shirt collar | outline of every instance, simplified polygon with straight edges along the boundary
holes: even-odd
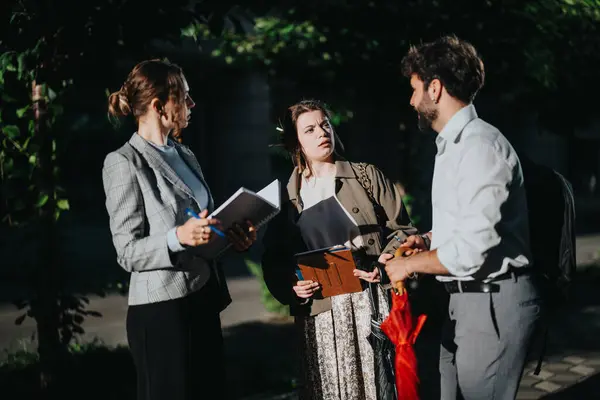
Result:
[[[350,162],[338,156],[338,160],[335,161],[336,167],[336,179],[356,179],[356,175],[352,167]],[[295,167],[288,182],[287,188],[290,200],[296,200],[298,195],[301,176],[298,172],[298,168]]]
[[[446,124],[436,139],[436,143],[439,149],[444,142],[455,142],[458,136],[469,122],[478,117],[477,113],[473,104],[469,104],[454,114]]]

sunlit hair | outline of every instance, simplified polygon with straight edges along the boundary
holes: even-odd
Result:
[[[132,114],[138,124],[140,118],[147,113],[153,99],[157,98],[163,108],[171,99],[174,106],[170,116],[165,114],[166,118],[171,119],[175,126],[171,134],[173,138],[178,139],[181,134],[181,130],[186,121],[185,105],[186,97],[182,68],[167,61],[156,59],[141,62],[135,66],[129,74],[121,89],[111,94],[108,100],[108,113],[114,117],[121,117]]]
[[[288,112],[284,120],[282,129],[283,145],[286,150],[290,155],[295,166],[297,167],[300,174],[312,175],[312,171],[298,139],[297,124],[298,118],[304,113],[316,111],[321,111],[328,120],[332,130],[331,134],[335,137],[335,142],[334,155],[338,157],[337,148],[343,151],[343,145],[331,125],[331,112],[327,106],[322,102],[318,100],[310,99],[312,100],[303,100],[289,107]]]
[[[422,44],[418,46],[411,46],[407,54],[402,61],[402,69],[403,75],[409,78],[414,74],[424,82],[424,89],[427,90],[431,82],[435,79],[439,79],[450,95],[466,103],[471,103],[484,83],[485,77],[484,65],[474,46],[468,42],[451,35],[442,37],[432,42]]]

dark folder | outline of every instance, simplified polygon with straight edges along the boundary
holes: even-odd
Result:
[[[321,284],[321,290],[314,295],[313,298],[320,299],[346,293],[353,293],[363,291],[362,286],[359,278],[353,275],[353,270],[357,268],[352,254],[351,250],[343,246],[326,248],[296,254],[297,269],[296,271],[299,280],[312,280]]]

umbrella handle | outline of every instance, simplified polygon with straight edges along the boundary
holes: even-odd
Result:
[[[415,253],[413,249],[408,247],[403,246],[399,246],[396,250],[394,254],[394,257],[408,257],[414,254]],[[393,283],[393,289],[396,295],[400,295],[404,294],[405,290],[405,286],[403,281],[398,281]]]
[[[396,295],[403,295],[405,290],[404,282],[400,281],[394,283],[393,289]]]

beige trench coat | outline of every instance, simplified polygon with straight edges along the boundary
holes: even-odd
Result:
[[[400,185],[391,181],[373,165],[354,163],[347,161],[336,161],[335,193],[341,204],[355,219],[363,240],[365,253],[375,259],[382,253],[393,253],[406,237],[417,233],[402,202],[402,189]],[[295,274],[296,265],[293,255],[306,250],[299,231],[295,224],[303,207],[299,196],[300,178],[296,167],[292,174],[283,195],[281,212],[267,226],[263,242],[265,250],[262,259],[262,265],[265,282],[272,295],[283,304],[290,306],[290,314],[295,315],[315,315],[332,309],[330,298],[320,300],[314,299],[305,304],[295,294],[293,287],[298,280]],[[372,194],[373,202],[365,188],[369,188]],[[378,213],[374,202],[380,206]],[[383,276],[382,283],[386,282],[387,277]],[[385,270],[379,269],[384,274]]]

